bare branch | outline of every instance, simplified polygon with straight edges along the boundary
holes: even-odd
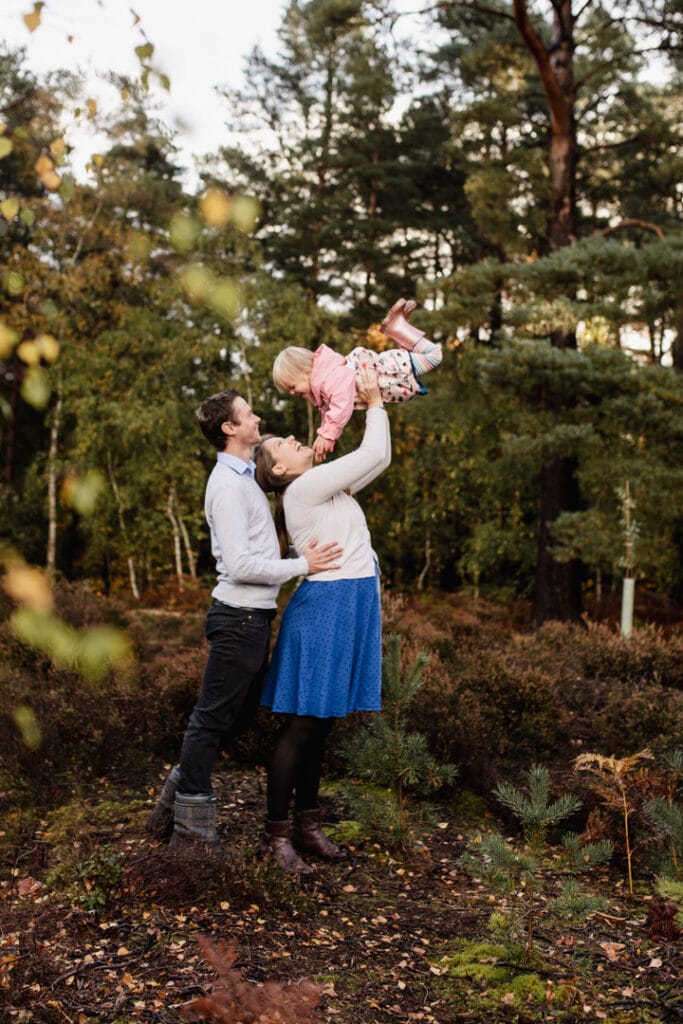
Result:
[[[665,233],[661,227],[655,223],[639,219],[632,218],[628,218],[612,226],[599,231],[595,232],[596,235],[606,236],[618,230],[628,227],[634,226],[653,231],[659,238],[663,238]]]
[[[594,2],[594,0],[585,0],[585,2],[574,15],[574,22],[577,23],[584,13]]]
[[[580,148],[580,156],[583,157],[589,154],[613,150],[624,147],[637,142],[641,140],[641,136],[639,133],[618,141]]]

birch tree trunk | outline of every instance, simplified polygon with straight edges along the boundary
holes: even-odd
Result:
[[[109,477],[116,503],[119,524],[126,548],[130,551],[130,547],[120,492],[117,481],[114,474],[110,457],[109,464]],[[129,582],[132,594],[135,600],[139,601],[140,595],[137,579],[134,557],[129,553],[126,559],[129,577]]]
[[[183,579],[182,556],[180,530],[176,516],[174,512],[175,496],[175,488],[171,486],[168,497],[167,508],[167,515],[171,524],[172,532],[176,573],[181,589],[183,584]]]
[[[188,529],[182,516],[179,511],[177,517],[184,544],[189,572],[191,579],[196,580],[197,576],[197,561],[198,557],[196,552],[192,548]]]
[[[57,531],[57,462],[63,403],[63,388],[60,374],[57,389],[57,396],[50,434],[50,441],[48,459],[48,528],[46,562],[46,569],[48,577],[53,581],[56,567]]]

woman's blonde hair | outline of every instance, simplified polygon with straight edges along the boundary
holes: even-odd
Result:
[[[264,435],[254,453],[255,468],[255,480],[264,492],[274,494],[274,522],[279,543],[281,558],[289,558],[290,540],[285,520],[284,507],[284,493],[288,485],[296,476],[277,475],[273,471],[276,461],[274,457],[265,446],[265,443],[276,435]]]
[[[272,374],[275,385],[281,391],[287,391],[296,379],[304,375],[308,377],[311,371],[313,360],[313,352],[305,348],[294,346],[289,346],[281,351],[274,361]]]

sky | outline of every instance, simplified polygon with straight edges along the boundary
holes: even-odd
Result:
[[[244,56],[257,44],[273,57],[277,51],[277,31],[287,0],[109,0],[48,0],[42,9],[40,25],[31,33],[22,17],[34,9],[34,0],[0,0],[0,37],[12,48],[26,46],[28,66],[36,73],[63,68],[85,72],[88,92],[103,112],[114,107],[119,99],[114,89],[97,76],[108,69],[137,76],[141,68],[133,49],[148,42],[154,45],[153,65],[170,77],[170,92],[155,87],[154,94],[162,103],[162,120],[180,132],[181,161],[189,165],[192,155],[213,151],[221,141],[227,141],[225,102],[216,95],[214,87],[221,84],[239,85],[242,75]],[[68,133],[76,148],[74,167],[79,178],[90,155],[104,147],[105,141],[92,136],[92,132],[71,124]]]
[[[154,97],[162,104],[158,116],[178,133],[179,163],[189,168],[195,155],[210,153],[229,141],[226,102],[214,92],[217,85],[239,86],[242,80],[245,56],[258,44],[272,58],[278,53],[277,32],[288,0],[45,0],[40,13],[40,24],[31,33],[23,19],[34,10],[35,0],[0,0],[0,36],[11,48],[26,47],[28,67],[38,75],[59,68],[82,71],[86,77],[88,97],[95,99],[102,114],[119,106],[120,99],[115,88],[102,80],[102,73],[110,70],[138,77],[141,68],[134,48],[149,42],[155,46],[152,64],[170,78],[170,92],[153,86]],[[105,136],[97,137],[86,122],[68,124],[66,138],[75,149],[71,157],[73,169],[80,180],[87,176],[86,165],[93,154],[108,148]],[[421,8],[418,0],[395,0],[394,9],[406,13]],[[398,32],[408,32],[417,19],[402,18]],[[196,185],[196,171],[185,174],[185,185]]]

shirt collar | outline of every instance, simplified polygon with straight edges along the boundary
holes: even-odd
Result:
[[[217,452],[217,461],[222,464],[227,465],[241,475],[247,475],[253,478],[255,469],[255,462],[251,459],[245,463],[242,459],[225,452]]]

